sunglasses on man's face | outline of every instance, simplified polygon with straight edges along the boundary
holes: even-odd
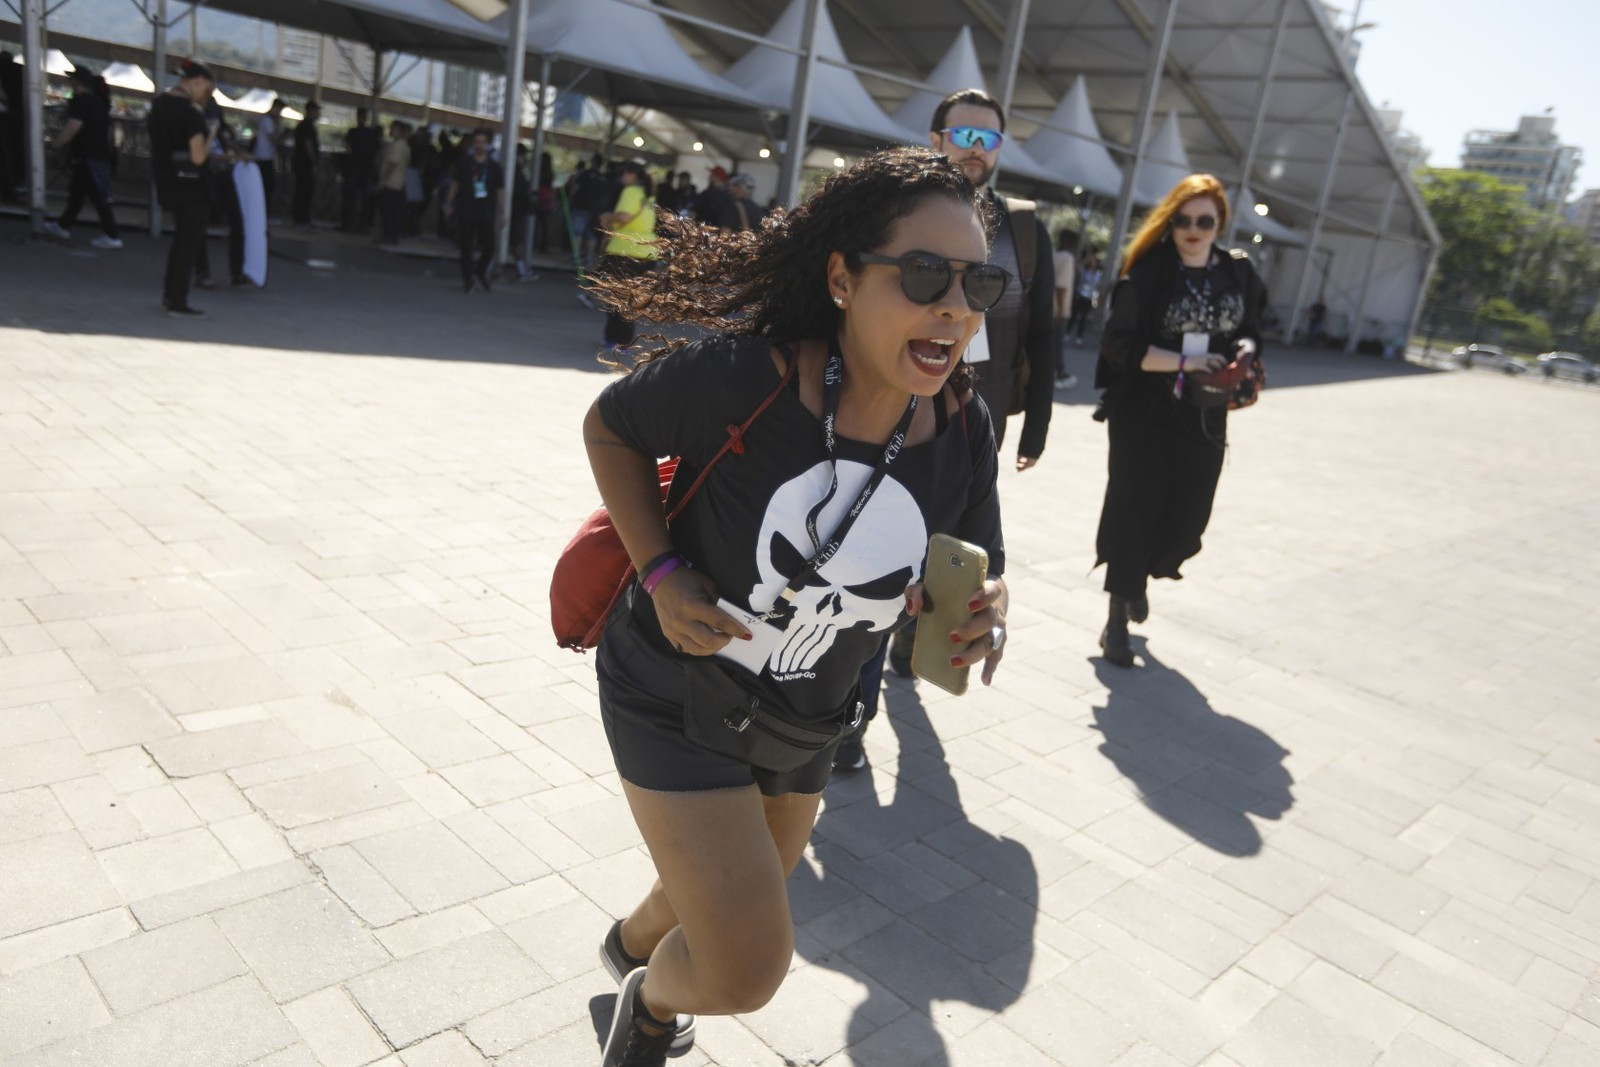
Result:
[[[1175,213],[1171,218],[1172,226],[1177,229],[1186,230],[1192,226],[1204,232],[1215,230],[1218,221],[1216,216],[1209,214],[1194,217],[1179,213]]]
[[[998,303],[1007,287],[1012,276],[1004,269],[989,263],[969,263],[963,267],[958,267],[945,257],[929,252],[912,251],[895,258],[869,253],[856,253],[856,259],[865,264],[894,266],[899,269],[901,290],[908,300],[919,305],[934,304],[946,295],[957,274],[961,276],[963,294],[969,307],[975,312],[986,312]]]
[[[987,152],[997,151],[1005,137],[1003,133],[994,129],[970,126],[956,126],[942,129],[940,132],[957,148],[970,149],[976,146]]]

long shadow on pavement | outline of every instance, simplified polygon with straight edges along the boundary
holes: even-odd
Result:
[[[1144,666],[1130,671],[1095,658],[1094,670],[1109,692],[1105,706],[1094,709],[1094,726],[1105,738],[1099,750],[1137,786],[1143,803],[1157,815],[1198,842],[1226,855],[1242,857],[1260,853],[1263,838],[1249,816],[1279,820],[1293,806],[1292,777],[1282,762],[1290,753],[1265,732],[1239,719],[1217,713],[1206,698],[1182,673],[1164,666],[1136,636],[1135,645]]]
[[[789,883],[796,919],[816,940],[802,939],[801,951],[814,963],[865,981],[869,998],[855,1009],[848,1031],[849,1047],[855,1048],[890,1021],[905,1014],[917,1032],[908,1033],[903,1022],[896,1036],[897,1054],[920,1067],[945,1067],[949,1057],[932,1022],[935,1001],[959,1001],[992,1014],[1015,1002],[1026,988],[1033,961],[1039,885],[1034,859],[1022,843],[996,835],[969,821],[942,745],[915,690],[894,685],[885,689],[886,716],[901,745],[893,798],[887,805],[875,788],[874,768],[832,782],[813,840],[819,871],[804,862]]]

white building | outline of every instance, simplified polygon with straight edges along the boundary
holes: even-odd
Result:
[[[1467,135],[1462,152],[1462,168],[1481,172],[1526,189],[1530,205],[1539,209],[1558,209],[1566,202],[1582,158],[1580,147],[1561,144],[1554,130],[1555,116],[1545,115],[1521,117],[1515,131],[1474,130]]]

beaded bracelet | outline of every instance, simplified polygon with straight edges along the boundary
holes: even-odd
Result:
[[[650,570],[642,580],[642,587],[648,595],[653,595],[657,587],[666,576],[678,568],[688,566],[688,561],[680,555],[674,554]]]

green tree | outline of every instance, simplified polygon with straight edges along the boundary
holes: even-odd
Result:
[[[1477,172],[1426,167],[1418,172],[1419,191],[1443,241],[1429,297],[1432,301],[1470,309],[1488,296],[1505,294],[1531,213],[1522,189]]]
[[[1557,337],[1574,340],[1581,334],[1584,317],[1593,306],[1594,293],[1600,288],[1600,249],[1591,243],[1583,231],[1553,216],[1543,216],[1525,235],[1510,296],[1517,308],[1543,315]]]

